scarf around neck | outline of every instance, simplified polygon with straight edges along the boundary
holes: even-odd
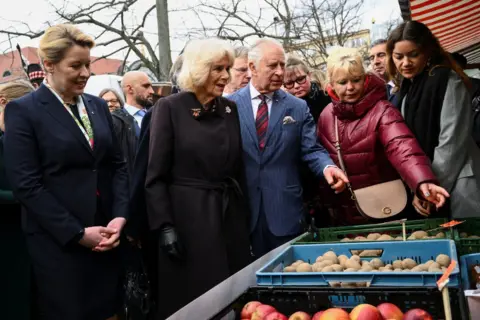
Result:
[[[444,99],[451,70],[449,67],[438,66],[431,68],[427,68],[415,77],[412,81],[408,79],[403,79],[399,93],[400,97],[399,101],[405,100],[405,122],[413,133],[423,150],[432,162],[433,160],[434,152],[439,143],[440,127],[440,118]]]

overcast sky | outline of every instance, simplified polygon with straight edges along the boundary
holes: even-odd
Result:
[[[46,26],[46,22],[56,23],[53,11],[47,0],[1,0],[5,2],[0,11],[0,29],[15,28],[20,31],[26,31],[25,23],[34,31],[40,30]],[[199,24],[194,14],[188,11],[175,11],[195,5],[196,0],[168,0],[170,13],[169,17],[172,53],[174,59],[183,47],[187,39],[186,35],[191,28],[198,28]],[[373,17],[377,23],[382,23],[392,17],[400,17],[400,12],[398,0],[365,0],[365,4],[362,10],[362,29],[370,28]],[[129,21],[140,20],[146,10],[156,2],[152,0],[139,0],[134,13],[130,13]],[[147,21],[145,30],[152,43],[156,43],[155,36],[157,31],[155,10]],[[11,43],[14,47],[18,42],[22,47],[29,46],[38,47],[38,39],[18,38]],[[243,0],[254,13],[258,8],[265,5],[262,0]],[[0,33],[0,52],[3,52],[10,47],[7,36]],[[107,53],[111,48],[98,47],[93,49],[92,55],[100,56]],[[95,35],[98,30],[92,27],[82,26],[83,31]],[[97,1],[87,0],[77,0],[76,2],[86,5]],[[49,0],[56,5],[64,4],[64,0]],[[268,13],[264,15],[265,19],[273,19],[273,15],[269,17]],[[207,0],[212,3],[218,3],[222,0]],[[107,13],[104,18],[106,22],[110,21]],[[116,58],[123,58],[122,54],[118,54]],[[289,0],[294,3],[301,0]],[[208,25],[209,21],[203,21]]]

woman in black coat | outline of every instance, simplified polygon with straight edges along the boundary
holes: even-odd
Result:
[[[15,195],[23,205],[22,220],[28,248],[31,257],[38,294],[39,319],[97,320],[115,319],[120,306],[122,267],[118,249],[120,234],[126,222],[128,207],[128,178],[126,165],[115,137],[111,118],[106,103],[102,99],[82,93],[90,74],[90,50],[95,42],[72,25],[58,25],[48,28],[40,41],[39,53],[47,74],[45,81],[37,91],[9,103],[6,108],[5,119],[6,129],[4,143],[6,170]]]
[[[21,227],[20,216],[21,218],[21,205],[14,197],[11,187],[7,179],[4,165],[3,136],[5,131],[4,116],[4,109],[7,103],[32,92],[35,90],[29,82],[22,80],[19,80],[0,85],[0,251],[5,260],[0,266],[0,278],[5,287],[9,290],[2,290],[0,297],[0,307],[2,318],[7,319],[26,320],[30,320],[30,300],[31,290],[30,286],[31,276],[31,268],[24,236]]]
[[[163,319],[238,271],[250,262],[247,204],[241,186],[243,182],[242,142],[236,104],[220,96],[229,79],[229,69],[233,63],[232,49],[226,42],[219,40],[191,41],[185,50],[183,66],[178,79],[182,92],[159,100],[152,112],[148,168],[146,176],[146,201],[150,229],[158,234],[159,247],[158,274],[158,319]]]

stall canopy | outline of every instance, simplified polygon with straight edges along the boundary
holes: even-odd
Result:
[[[440,41],[443,47],[449,52],[459,52],[466,56],[469,64],[480,63],[480,0],[399,0],[402,16],[404,20],[414,20],[423,22],[428,26]]]

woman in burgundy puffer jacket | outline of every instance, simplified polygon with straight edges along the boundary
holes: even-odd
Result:
[[[333,100],[321,114],[318,123],[318,136],[321,143],[328,151],[334,162],[340,167],[335,146],[336,138],[334,120],[338,117],[339,140],[346,169],[353,190],[397,179],[401,177],[411,190],[438,207],[443,205],[448,194],[445,190],[435,184],[437,180],[431,169],[431,164],[406,125],[400,112],[387,100],[384,80],[375,75],[366,73],[360,55],[351,49],[342,48],[337,53],[330,56],[327,63],[327,92]],[[370,222],[359,213],[348,190],[336,195],[329,188],[322,187],[322,198],[328,202],[334,225],[350,225]]]

